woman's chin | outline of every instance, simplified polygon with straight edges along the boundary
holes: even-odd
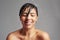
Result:
[[[24,27],[29,29],[32,28],[32,25],[25,25]]]

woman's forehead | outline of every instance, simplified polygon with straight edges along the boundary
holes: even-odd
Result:
[[[23,12],[24,13],[36,13],[36,9],[35,8],[31,8],[30,10],[30,8],[26,8]]]

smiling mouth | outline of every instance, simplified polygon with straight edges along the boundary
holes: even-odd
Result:
[[[25,25],[31,25],[33,23],[30,21],[25,21]]]

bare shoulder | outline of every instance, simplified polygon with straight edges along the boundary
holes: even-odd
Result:
[[[7,40],[13,40],[11,39],[15,36],[14,35],[13,33],[9,33],[6,39]]]
[[[17,32],[20,30],[16,30],[16,31],[9,33],[6,39],[7,40],[18,40],[18,38],[17,38],[19,33]]]
[[[50,40],[50,37],[48,33],[44,31],[40,30],[37,30],[38,34],[36,34],[43,38],[43,40]]]

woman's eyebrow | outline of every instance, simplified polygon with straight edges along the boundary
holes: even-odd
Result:
[[[34,13],[29,13],[32,14],[36,14]]]
[[[24,12],[23,14],[28,14]]]

